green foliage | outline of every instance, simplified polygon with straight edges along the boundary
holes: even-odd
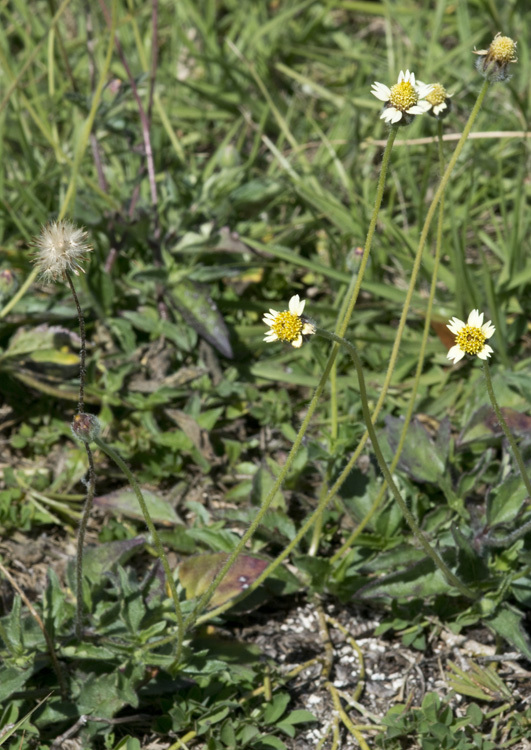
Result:
[[[35,611],[6,578],[0,618],[0,746],[51,749],[56,737],[74,727],[83,747],[141,750],[147,737],[217,748],[293,748],[314,718],[279,666],[239,638],[234,628],[297,597],[347,608],[353,601],[379,613],[378,634],[424,655],[431,647],[435,621],[456,632],[482,626],[529,660],[531,645],[524,623],[531,605],[531,505],[513,454],[495,418],[477,360],[449,367],[447,319],[480,308],[495,325],[492,385],[527,466],[531,466],[529,336],[531,265],[528,199],[529,35],[524,2],[417,2],[201,1],[108,3],[116,29],[98,5],[4,3],[0,31],[2,165],[0,215],[0,348],[2,443],[0,514],[5,571],[39,571],[30,554],[43,538],[58,547],[43,585],[18,581]],[[448,162],[481,86],[471,53],[486,46],[498,30],[519,40],[510,82],[491,86],[444,194],[441,255],[424,363],[415,381],[434,263],[435,221],[431,227],[388,389],[375,428],[401,497],[442,561],[475,595],[462,597],[420,546],[385,484],[370,443],[342,477],[365,432],[358,381],[349,358],[341,353],[281,486],[277,486],[329,356],[330,344],[315,337],[301,348],[264,343],[263,314],[270,308],[283,310],[294,293],[307,300],[305,312],[319,326],[333,330],[349,284],[358,277],[387,133],[369,84],[395,81],[398,70],[410,68],[424,81],[441,80],[453,96],[453,111],[443,123],[444,157]],[[410,282],[421,231],[440,177],[435,119],[423,115],[398,133],[368,264],[346,338],[356,344],[363,363],[371,411],[380,397]],[[123,456],[144,489],[144,497],[172,563],[187,626],[182,662],[175,664],[176,616],[135,495],[104,454],[95,450],[96,494],[84,559],[83,599],[86,615],[84,641],[74,639],[76,580],[72,546],[85,497],[86,453],[72,438],[69,425],[78,400],[79,344],[76,308],[66,284],[46,285],[40,279],[16,299],[31,271],[29,244],[42,224],[63,214],[88,230],[92,247],[85,274],[74,279],[88,331],[86,410],[98,414],[106,439]],[[448,685],[463,697],[463,712],[435,693],[381,711],[378,746],[490,750],[528,737],[531,720],[493,666],[451,664]],[[197,604],[264,506],[268,511],[201,613]],[[483,708],[502,703],[508,735],[496,734],[496,721]],[[114,721],[141,715],[141,727]],[[413,414],[398,453],[409,403]],[[138,104],[149,120],[149,143]]]
[[[387,727],[385,735],[381,735],[377,740],[377,747],[399,750],[408,739],[414,737],[423,750],[436,750],[436,748],[445,748],[459,750],[472,750],[477,747],[483,750],[494,750],[498,745],[482,736],[481,728],[487,719],[477,704],[472,703],[468,706],[465,716],[458,718],[449,707],[442,702],[436,693],[427,693],[420,707],[411,711],[406,711],[404,705],[397,705],[390,709],[384,719],[384,723]]]

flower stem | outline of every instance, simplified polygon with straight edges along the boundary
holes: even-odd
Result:
[[[333,360],[329,359],[311,401],[302,424],[283,466],[279,473],[273,486],[263,502],[251,524],[228,557],[225,563],[206,591],[202,595],[194,609],[187,618],[184,625],[186,631],[191,624],[207,619],[209,615],[198,619],[198,615],[206,606],[212,595],[249,540],[251,539],[267,512],[276,494],[288,473],[303,439],[305,433],[315,410],[327,380]]]
[[[84,412],[84,396],[86,377],[86,332],[84,318],[77,293],[70,274],[67,270],[64,272],[76,306],[79,324],[81,344],[80,347],[80,362],[79,385],[79,390],[78,413],[81,414]]]
[[[430,557],[449,583],[460,591],[465,597],[476,599],[475,593],[459,580],[450,570],[439,555],[434,550],[418,525],[396,485],[382,453],[371,417],[361,361],[354,345],[333,333],[317,327],[316,334],[345,347],[351,356],[357,373],[362,411],[373,449],[384,477],[409,526],[426,553]]]
[[[435,210],[444,193],[452,171],[466,141],[488,89],[488,81],[485,81],[450,162],[444,173],[426,217],[414,263],[412,276],[385,380],[372,417],[375,421],[383,404],[391,379],[405,322],[428,233]],[[335,342],[303,423],[282,470],[252,526],[244,536],[215,580],[200,602],[202,608],[211,595],[265,514],[275,494],[281,485],[293,461],[335,361],[340,345]],[[397,128],[393,128],[390,133],[383,157],[374,208],[365,244],[364,253],[357,276],[353,276],[345,297],[345,302],[338,317],[337,332],[345,331],[355,305],[367,263],[385,186],[385,179]],[[355,452],[326,496],[320,502],[313,514],[306,520],[296,536],[249,588],[248,593],[254,590],[280,565],[316,521],[319,525],[323,511],[334,495],[338,492],[362,451],[369,434],[368,429],[364,434]],[[228,609],[233,603],[227,603],[196,619],[197,625]],[[467,596],[474,599],[474,594],[448,571],[457,584],[453,583]],[[430,558],[434,553],[419,529],[423,541],[429,549]],[[433,294],[437,268],[437,262],[432,279]],[[429,314],[427,314],[425,333],[426,339],[429,325]],[[429,310],[433,302],[433,297],[430,291]],[[314,534],[311,546],[318,544]],[[201,609],[197,607],[193,617]],[[375,502],[372,512],[378,507]],[[446,570],[444,562],[440,561]]]
[[[337,335],[343,337],[353,312],[361,286],[369,257],[379,212],[383,198],[388,167],[393,146],[398,130],[398,124],[391,127],[382,159],[374,205],[365,242],[363,254],[357,274],[353,274],[340,311],[336,328]],[[333,349],[330,355],[335,357],[338,349]]]
[[[387,394],[398,355],[400,344],[406,321],[428,234],[435,212],[437,205],[442,198],[450,178],[451,174],[477,116],[489,86],[489,81],[485,80],[478,97],[454,152],[444,172],[438,187],[428,210],[420,238],[411,273],[410,281],[399,322],[387,370],[372,417],[375,422],[382,407]],[[367,430],[363,435],[356,449],[330,490],[329,495],[329,500],[337,493],[347,478],[361,453],[368,437]],[[334,361],[337,354],[337,346],[331,350],[329,361]],[[340,331],[336,326],[336,334],[341,335]],[[353,296],[357,295],[356,289]]]
[[[115,450],[104,442],[101,438],[97,437],[94,441],[98,447],[110,457],[124,473],[134,491],[142,511],[145,521],[153,540],[157,554],[165,571],[167,583],[169,587],[173,601],[176,615],[177,625],[177,643],[175,659],[177,665],[181,658],[185,631],[180,602],[171,570],[157,531],[152,520],[140,487],[135,477],[121,457]]]
[[[509,442],[517,463],[521,475],[529,496],[531,497],[531,485],[522,456],[517,444],[509,428],[497,401],[494,391],[490,372],[490,368],[486,360],[483,365],[486,381],[488,394],[497,418],[501,426],[503,431]]]
[[[75,628],[77,640],[82,640],[83,626],[83,560],[84,542],[88,523],[93,503],[95,492],[96,475],[92,450],[88,443],[84,443],[89,465],[87,488],[86,496],[78,532],[76,558],[76,623]]]
[[[390,161],[390,157],[399,126],[394,124],[391,128],[383,154],[374,205],[366,237],[362,259],[357,273],[353,274],[345,295],[336,326],[336,331],[340,337],[344,335],[357,300],[369,258],[379,212],[383,198],[387,173]],[[334,347],[329,356],[328,365],[331,365],[330,376],[332,393],[331,394],[331,433],[334,441],[337,437],[337,407],[336,384],[336,365],[335,361],[339,347]],[[317,550],[322,527],[322,515],[317,520],[314,528],[311,549]]]

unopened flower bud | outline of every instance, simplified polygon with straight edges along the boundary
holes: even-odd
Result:
[[[95,415],[84,413],[75,414],[71,427],[73,435],[84,443],[89,443],[94,441],[101,433],[101,425],[98,419]]]
[[[492,82],[509,80],[510,76],[508,72],[508,64],[517,62],[516,53],[517,42],[510,38],[497,33],[495,37],[487,50],[472,51],[479,56],[476,62],[476,66],[479,72]]]

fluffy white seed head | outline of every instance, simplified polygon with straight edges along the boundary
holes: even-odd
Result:
[[[84,272],[82,265],[91,249],[86,231],[65,220],[51,222],[43,227],[40,234],[36,239],[34,243],[35,248],[32,259],[45,281],[54,281],[65,278],[65,273],[69,272],[78,275],[80,271]]]

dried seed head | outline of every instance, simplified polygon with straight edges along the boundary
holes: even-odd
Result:
[[[84,270],[81,264],[86,261],[86,256],[91,250],[85,230],[77,227],[69,221],[63,220],[50,223],[43,227],[39,236],[34,243],[35,249],[32,259],[41,274],[46,281],[54,281],[64,278],[67,271],[79,276],[79,272]]]

